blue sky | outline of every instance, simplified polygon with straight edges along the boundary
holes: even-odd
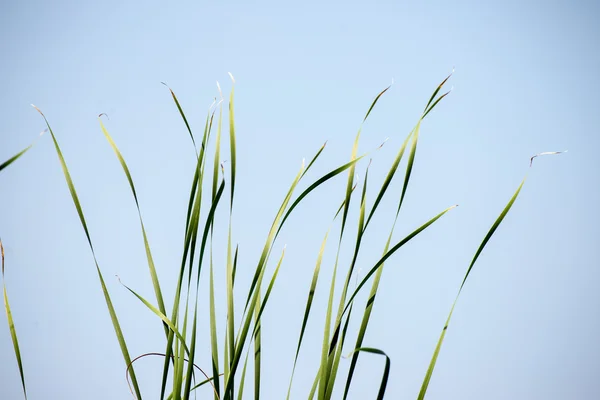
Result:
[[[373,156],[369,197],[371,202],[396,152],[437,84],[455,67],[449,86],[455,89],[424,122],[414,172],[395,237],[396,241],[448,205],[460,205],[388,262],[365,343],[386,351],[393,361],[387,399],[415,399],[449,308],[475,249],[526,173],[529,177],[519,199],[479,260],[458,305],[427,394],[427,399],[559,399],[600,397],[600,346],[595,336],[599,326],[599,222],[598,99],[600,58],[597,53],[599,6],[592,1],[516,2],[304,2],[292,5],[266,1],[200,5],[196,2],[45,2],[3,2],[0,6],[0,68],[3,89],[0,99],[0,160],[5,160],[30,143],[45,127],[30,103],[42,108],[57,135],[79,193],[99,259],[133,355],[163,350],[161,323],[119,284],[114,275],[150,298],[152,293],[135,207],[120,167],[98,126],[96,116],[104,111],[111,119],[105,123],[130,165],[163,288],[172,294],[180,255],[186,204],[194,162],[193,148],[164,82],[176,92],[198,136],[219,81],[227,94],[231,87],[228,71],[236,77],[236,118],[238,133],[238,189],[234,219],[234,239],[241,247],[240,285],[247,284],[275,212],[303,158],[310,158],[325,140],[329,142],[310,180],[349,160],[353,138],[373,97],[394,80],[365,125],[359,149],[369,151],[390,138]],[[28,154],[0,175],[0,234],[6,249],[6,281],[21,346],[30,399],[128,399],[124,367],[88,248],[50,140],[46,134]],[[263,387],[265,398],[282,398],[286,391],[306,296],[320,243],[344,191],[345,178],[338,179],[306,201],[276,245],[277,252],[287,243],[286,258],[263,323]],[[335,250],[332,242],[326,254],[314,314],[295,379],[293,398],[305,398],[316,371],[321,329]],[[23,395],[5,318],[0,323],[0,398],[17,399]],[[401,184],[398,179],[366,242],[359,266],[366,271],[382,251]],[[384,362],[368,355],[361,358],[350,399],[373,398]],[[148,398],[154,398],[162,360],[146,358],[137,367]],[[542,151],[567,150],[565,155],[540,158],[528,172],[529,157]],[[217,235],[225,235],[225,208]],[[207,316],[201,340],[207,339]],[[366,161],[357,170],[364,177]]]

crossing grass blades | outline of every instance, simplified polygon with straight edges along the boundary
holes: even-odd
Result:
[[[395,157],[372,205],[367,204],[368,166],[361,183],[356,181],[356,168],[370,153],[358,154],[362,125],[356,134],[349,161],[304,186],[305,176],[323,153],[325,145],[321,147],[307,165],[303,164],[288,189],[268,232],[249,289],[236,286],[235,278],[238,261],[238,248],[233,243],[232,216],[236,186],[237,156],[233,85],[229,98],[228,131],[223,130],[223,100],[207,115],[199,147],[184,112],[174,92],[169,90],[196,150],[196,163],[188,202],[185,226],[185,238],[174,297],[168,310],[155,266],[134,183],[125,160],[99,115],[100,129],[114,152],[128,182],[136,206],[155,298],[151,301],[124,284],[126,289],[159,318],[164,330],[165,346],[163,351],[131,357],[101,269],[97,260],[90,233],[77,193],[55,133],[41,110],[35,108],[43,117],[59,160],[71,196],[90,248],[101,288],[122,354],[128,382],[135,398],[142,399],[142,392],[136,374],[134,362],[140,358],[152,355],[164,357],[161,379],[160,399],[187,400],[199,390],[209,391],[203,395],[225,400],[247,398],[246,378],[248,362],[253,362],[253,397],[259,400],[261,393],[261,319],[284,259],[285,250],[278,256],[272,256],[275,242],[291,214],[301,207],[303,200],[321,186],[339,175],[347,179],[344,192],[340,194],[340,205],[333,219],[341,219],[335,243],[337,250],[328,297],[319,367],[308,395],[309,399],[327,400],[332,398],[335,385],[343,385],[343,399],[347,398],[354,384],[361,384],[355,370],[359,356],[380,356],[384,366],[381,382],[373,391],[373,398],[383,399],[390,372],[390,359],[383,350],[364,346],[363,342],[370,320],[385,263],[404,246],[452,209],[448,208],[435,215],[398,242],[391,241],[411,176],[422,122],[449,92],[441,91],[451,76],[447,76],[435,89],[413,129],[406,136]],[[356,275],[357,260],[371,221],[397,175],[403,176],[394,219],[383,252],[376,263],[368,267],[355,286],[351,285],[352,277]],[[468,267],[438,341],[417,398],[424,399],[457,301],[469,275],[483,250],[515,202],[525,182],[525,177],[484,237]],[[313,306],[313,298],[320,276],[321,266],[330,231],[325,234],[317,257],[293,360],[289,360],[292,370],[286,398],[290,399],[294,375]],[[229,221],[217,222],[228,226],[225,265],[214,265],[213,260],[213,232],[217,207],[228,207]],[[196,343],[200,316],[198,311],[201,271],[208,268],[208,273],[202,275],[208,282],[210,343]],[[27,399],[25,374],[4,280],[5,264],[4,249],[0,240],[5,309],[24,394]],[[215,273],[226,274],[226,324],[223,337],[218,337],[217,329]],[[343,279],[342,289],[334,304],[336,281],[344,271],[338,269],[343,239],[353,242],[353,253]],[[371,287],[365,307],[357,310],[353,302],[369,282]],[[350,203],[357,195],[359,202],[357,224],[350,227]],[[348,333],[349,322],[358,312],[361,322],[357,335]],[[32,144],[0,165],[1,172],[31,149]],[[211,360],[199,360],[197,354],[198,346],[211,347]],[[221,143],[229,139],[227,169],[221,162]],[[242,315],[234,313],[234,299],[241,295],[245,305]],[[364,117],[364,122],[388,87],[376,96]],[[272,258],[276,259],[274,273],[266,277],[267,265]],[[343,357],[349,365],[347,372],[340,374],[340,364]],[[406,157],[406,166],[403,174],[399,166]]]

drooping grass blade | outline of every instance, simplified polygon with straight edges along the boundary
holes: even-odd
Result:
[[[92,254],[107,306],[122,354],[126,365],[131,364],[131,359],[113,304],[105,284],[103,276],[99,267],[87,225],[80,203],[77,193],[62,153],[57,140],[44,114],[37,107],[33,106],[42,116],[51,135],[63,172],[69,190],[87,239]],[[142,398],[135,373],[133,368],[131,374],[132,381],[137,398],[141,400]]]
[[[509,201],[495,221],[479,246],[469,266],[462,282],[460,286],[448,316],[441,333],[429,366],[426,373],[420,392],[418,396],[418,400],[424,400],[431,377],[433,372],[449,325],[456,305],[462,290],[471,272],[473,267],[487,244],[512,207],[518,196],[527,178],[527,175],[522,181]],[[560,154],[564,152],[544,152],[531,157],[530,168],[534,159],[538,156]]]
[[[130,171],[125,160],[113,139],[105,127],[99,115],[99,122],[103,133],[116,155],[129,183],[135,202],[141,227],[149,270],[159,309],[162,314],[166,316],[166,311],[160,285],[150,247],[147,235],[143,221],[136,191]],[[167,326],[165,324],[165,332],[168,336]]]

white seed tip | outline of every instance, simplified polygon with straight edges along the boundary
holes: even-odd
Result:
[[[230,73],[232,72],[228,72],[229,75],[233,83],[235,84],[235,80],[232,74]]]
[[[40,134],[39,136],[41,137],[42,136],[47,132],[48,132],[48,129],[44,129]]]

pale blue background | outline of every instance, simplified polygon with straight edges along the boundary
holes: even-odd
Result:
[[[219,79],[227,94],[231,86],[227,71],[236,77],[239,168],[234,234],[241,249],[239,286],[245,288],[275,211],[304,157],[310,157],[326,139],[330,141],[310,180],[349,159],[353,137],[372,98],[394,78],[395,86],[383,97],[365,128],[360,150],[367,151],[391,137],[372,163],[370,189],[377,188],[406,133],[411,129],[435,85],[455,67],[454,90],[424,124],[415,170],[396,239],[448,206],[461,205],[388,262],[365,344],[385,350],[393,361],[387,399],[415,399],[454,295],[477,245],[528,170],[529,157],[537,152],[569,149],[568,154],[538,159],[517,203],[482,256],[462,295],[430,386],[427,399],[600,399],[599,290],[599,107],[598,4],[592,1],[306,2],[177,3],[161,2],[3,2],[0,6],[0,158],[2,162],[31,142],[45,126],[30,102],[43,109],[59,139],[81,199],[99,259],[133,355],[164,350],[160,322],[116,282],[115,275],[152,299],[152,294],[135,207],[121,169],[101,133],[95,116],[108,112],[107,125],[131,167],[163,287],[170,300],[180,256],[186,204],[194,159],[189,137],[162,80],[174,88],[199,136]],[[129,399],[124,366],[97,279],[94,265],[49,137],[45,135],[28,154],[0,175],[0,234],[6,248],[6,280],[22,351],[30,399]],[[263,394],[266,399],[281,399],[285,394],[305,301],[318,248],[343,191],[346,177],[341,177],[307,201],[291,221],[273,253],[287,243],[286,259],[263,324]],[[317,367],[328,279],[335,249],[332,241],[325,259],[312,322],[298,368],[292,398],[305,398]],[[365,271],[380,255],[400,186],[398,179],[371,228],[359,266]],[[0,399],[23,398],[5,318],[0,318]],[[384,360],[367,354],[361,358],[350,396],[354,399],[374,398]],[[137,365],[147,399],[156,399],[162,360],[148,358]],[[209,369],[208,346],[203,346],[198,363]],[[222,239],[226,224],[223,218],[216,234]],[[200,339],[207,343],[206,316]],[[223,248],[216,257],[222,271]]]

